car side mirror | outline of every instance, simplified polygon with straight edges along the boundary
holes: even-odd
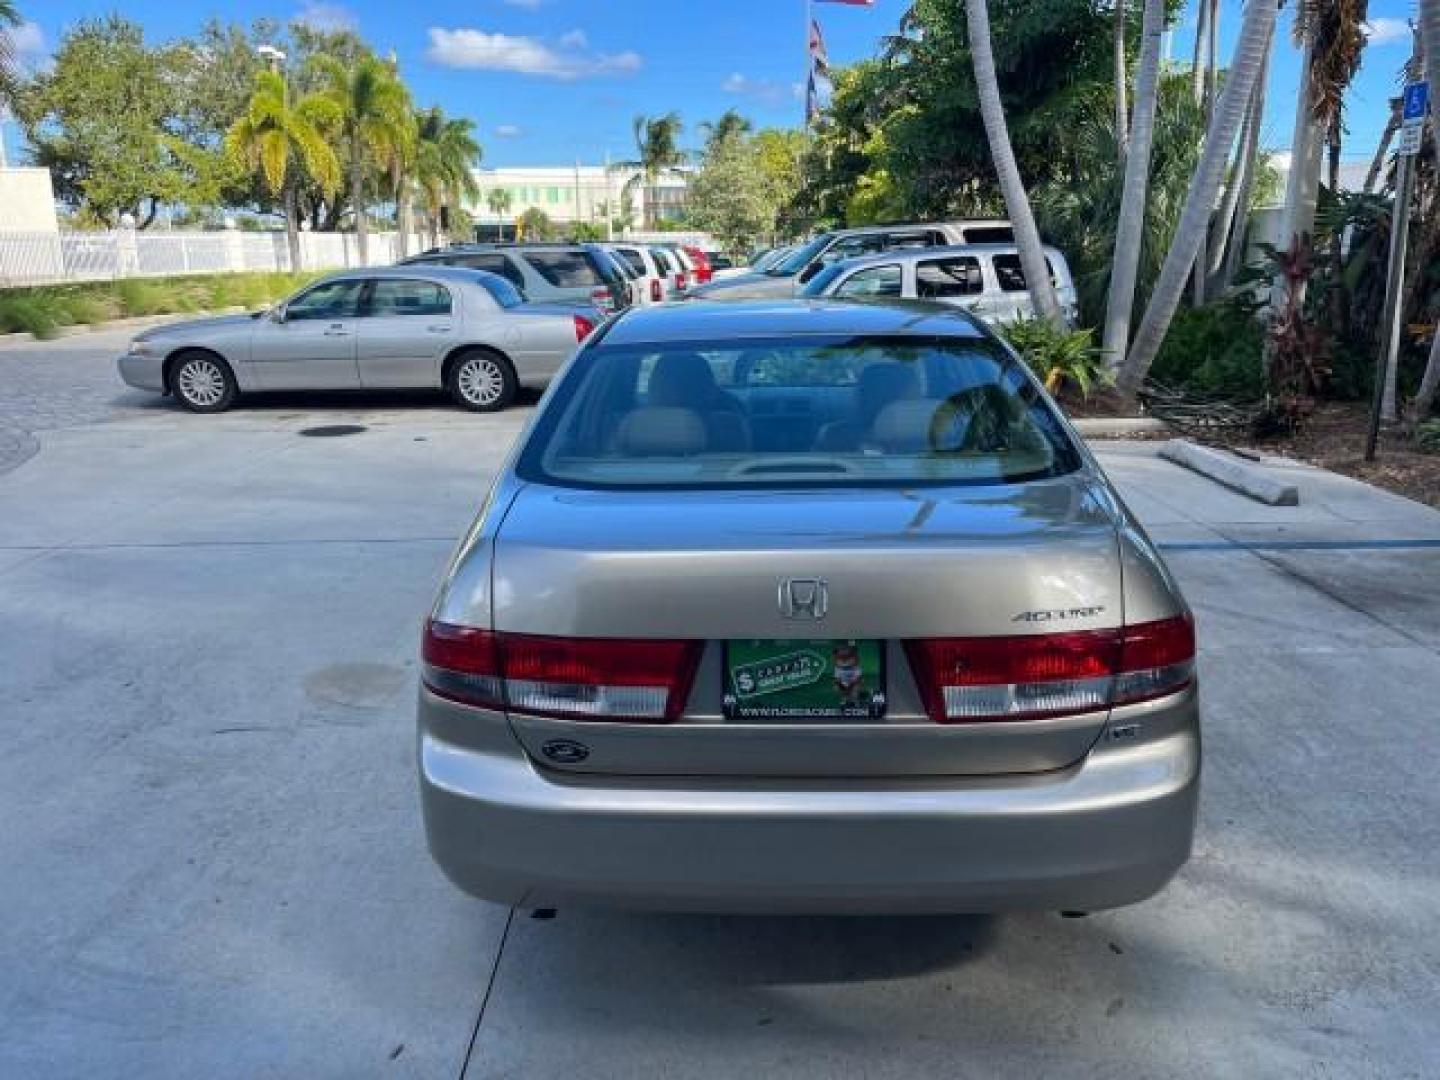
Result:
[[[807,283],[817,275],[824,265],[823,261],[817,260],[807,265],[799,274],[798,281],[801,285]]]
[[[283,324],[286,320],[286,309],[284,304],[277,304],[269,311],[269,318],[274,322],[278,324]]]

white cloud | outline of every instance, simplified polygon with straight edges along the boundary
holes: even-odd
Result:
[[[1367,21],[1366,28],[1368,42],[1372,45],[1404,44],[1408,46],[1412,41],[1411,29],[1407,21],[1400,18],[1378,17]]]
[[[725,93],[749,99],[760,103],[772,105],[781,103],[794,94],[794,87],[774,80],[766,79],[752,79],[736,71],[722,82],[720,89]],[[803,85],[799,89],[803,97]]]
[[[45,36],[41,28],[35,22],[24,22],[7,31],[14,55],[22,64],[42,59],[47,51]]]
[[[559,45],[564,48],[581,49],[588,47],[588,37],[581,29],[574,29],[561,36],[558,40]]]
[[[522,128],[513,124],[500,124],[495,127],[494,132],[495,136],[499,138],[516,138],[521,136],[525,133]]]
[[[643,65],[639,53],[631,51],[609,54],[592,51],[576,38],[577,30],[567,34],[553,47],[536,38],[493,33],[467,28],[450,29],[435,27],[429,29],[430,44],[426,56],[432,63],[448,67],[475,70],[505,71],[564,80],[593,76],[634,73]]]
[[[356,29],[358,25],[358,17],[352,11],[343,5],[329,0],[305,0],[293,21],[304,24],[318,31],[333,32]]]

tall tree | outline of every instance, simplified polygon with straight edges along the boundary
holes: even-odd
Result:
[[[1432,336],[1431,348],[1421,384],[1406,413],[1407,421],[1413,424],[1422,421],[1429,415],[1440,387],[1440,328]],[[1431,73],[1432,85],[1440,72],[1440,0],[1420,0],[1419,23],[1425,71]],[[1430,129],[1435,141],[1436,160],[1440,162],[1440,124],[1432,121]]]
[[[348,67],[338,59],[324,54],[313,57],[312,63],[321,80],[321,93],[332,102],[339,118],[338,125],[347,172],[361,265],[368,265],[368,212],[365,188],[367,170],[389,164],[399,153],[413,127],[408,93],[391,64],[373,55],[365,55]]]
[[[1118,370],[1123,362],[1130,334],[1136,281],[1138,272],[1147,206],[1147,194],[1151,168],[1151,151],[1159,89],[1160,52],[1166,17],[1165,0],[1145,0],[1136,86],[1134,113],[1125,161],[1124,185],[1116,234],[1109,296],[1106,308],[1102,352],[1111,370]]]
[[[50,168],[58,197],[96,223],[113,227],[128,213],[142,229],[152,223],[161,204],[183,201],[190,195],[186,174],[173,151],[178,103],[172,75],[185,61],[173,48],[148,48],[140,25],[114,15],[102,19],[84,20],[65,34],[48,70],[40,72],[21,92],[17,113],[38,165]]]
[[[750,134],[753,128],[751,121],[732,108],[727,110],[715,121],[702,122],[699,126],[705,137],[707,152],[731,138]]]
[[[1190,186],[1173,241],[1131,347],[1117,377],[1117,387],[1126,397],[1133,397],[1143,383],[1171,321],[1205,233],[1236,134],[1262,64],[1278,8],[1276,0],[1248,0],[1231,67],[1209,124],[1200,163]]]
[[[14,40],[10,31],[20,25],[22,21],[17,5],[11,0],[0,0],[0,108],[12,108],[16,101],[21,80]]]
[[[1216,239],[1210,267],[1217,276],[1212,287],[1221,294],[1230,288],[1244,258],[1250,211],[1258,168],[1259,140],[1266,102],[1270,52],[1273,48],[1273,27],[1246,114],[1238,159],[1216,227]]]
[[[308,176],[322,191],[333,192],[341,183],[341,166],[326,133],[338,121],[337,108],[330,100],[311,95],[292,103],[285,78],[278,71],[262,71],[256,74],[254,90],[244,115],[235,122],[226,138],[227,152],[261,177],[271,193],[282,199],[291,271],[302,269],[299,235],[299,213],[297,194],[303,178]]]
[[[1062,320],[1062,314],[1046,261],[1029,199],[1021,177],[1010,140],[998,83],[991,40],[987,0],[966,0],[967,29],[982,117],[1000,187],[1014,231],[1021,264],[1036,313],[1041,319],[1059,325]]]
[[[488,192],[486,197],[487,205],[491,211],[501,218],[510,210],[512,203],[512,197],[509,190],[501,187],[495,187]],[[503,224],[500,232],[503,239]]]
[[[1123,154],[1128,152],[1129,129],[1128,82],[1128,44],[1129,32],[1126,0],[1114,0],[1114,75],[1115,121],[1117,142]]]
[[[416,115],[417,135],[415,158],[415,182],[422,196],[430,226],[432,243],[440,245],[442,232],[448,231],[453,213],[467,199],[478,198],[479,188],[472,170],[479,160],[482,148],[474,135],[474,124],[472,120],[447,117],[439,107],[435,106]]]
[[[660,117],[636,116],[633,122],[633,133],[638,157],[632,160],[616,163],[614,169],[635,170],[635,175],[626,183],[626,188],[643,185],[645,192],[642,208],[642,221],[646,228],[654,228],[656,213],[656,187],[661,176],[675,171],[685,160],[685,155],[678,145],[683,126],[679,113],[673,111]]]

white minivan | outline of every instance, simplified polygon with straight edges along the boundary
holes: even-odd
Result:
[[[1004,324],[1035,315],[1015,244],[969,244],[952,246],[897,250],[832,263],[809,281],[799,293],[803,297],[896,298],[929,300],[967,309],[988,321]],[[1066,321],[1073,326],[1078,316],[1078,304],[1073,279],[1066,260],[1056,248],[1046,246],[1044,252]]]

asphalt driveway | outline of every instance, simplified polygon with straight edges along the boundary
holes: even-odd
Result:
[[[526,413],[481,418],[452,411],[440,397],[271,399],[220,417],[195,417],[113,383],[107,365],[123,336],[0,350],[0,429],[36,448],[0,480],[0,1049],[0,1076],[610,1077],[859,1076],[1432,1076],[1440,1056],[1440,783],[1440,514],[1338,477],[1296,467],[1301,507],[1262,508],[1159,459],[1145,443],[1102,446],[1103,458],[1180,578],[1199,618],[1208,729],[1205,792],[1196,856],[1172,886],[1148,904],[1071,921],[1054,915],[889,919],[652,917],[565,909],[549,922],[463,898],[442,879],[425,854],[414,785],[411,706],[418,624],[443,564]],[[305,435],[336,424],[362,427],[351,435]]]

